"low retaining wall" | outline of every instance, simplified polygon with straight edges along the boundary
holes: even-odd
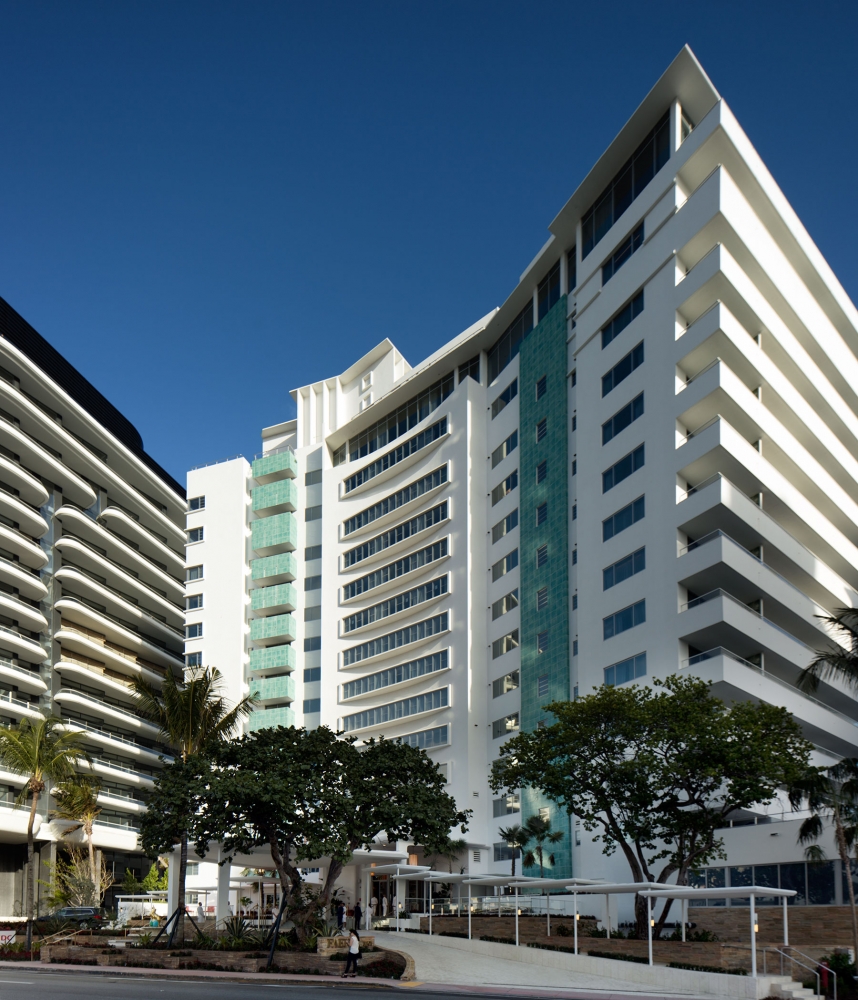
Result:
[[[788,906],[789,941],[796,947],[805,950],[805,946],[818,946],[827,947],[852,945],[851,907],[847,906],[827,906],[823,905],[801,906]],[[716,933],[721,941],[750,943],[750,914],[749,907],[689,907],[689,921],[696,924],[698,929],[707,929]],[[780,945],[783,941],[783,911],[781,906],[755,908],[759,927],[758,942],[770,945]]]

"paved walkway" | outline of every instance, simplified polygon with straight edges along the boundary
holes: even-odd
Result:
[[[568,971],[476,954],[441,944],[425,935],[413,933],[388,933],[375,931],[377,946],[405,952],[415,960],[417,981],[412,988],[428,988],[434,984],[456,985],[475,993],[475,988],[486,987],[485,992],[511,992],[519,995],[524,991],[576,991],[580,991],[607,999],[612,996],[666,997],[663,988],[644,984],[633,985],[627,981]]]

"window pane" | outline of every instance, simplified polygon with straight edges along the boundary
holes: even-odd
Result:
[[[807,897],[805,877],[805,863],[784,864],[780,865],[780,888],[785,889],[793,889],[797,892],[796,896],[788,898],[788,905],[804,905],[807,901]]]
[[[822,905],[830,905],[835,903],[835,886],[834,861],[823,861],[821,862],[808,862],[807,867],[807,878],[808,898],[809,904]]]

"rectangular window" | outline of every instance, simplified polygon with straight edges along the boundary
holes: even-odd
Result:
[[[423,603],[436,599],[448,593],[448,577],[445,575],[415,587],[350,615],[343,619],[343,632],[347,633],[381,621],[385,618],[418,606]]]
[[[560,277],[560,260],[558,260],[546,276],[539,284],[537,290],[538,321],[542,320],[559,299],[561,294]]]
[[[548,588],[543,588],[538,590],[536,596],[536,600],[537,610],[542,610],[548,606]]]
[[[577,384],[577,368],[571,372],[569,377],[570,381],[570,387],[574,388]]]
[[[386,453],[349,477],[344,482],[344,493],[350,492],[403,461],[410,456],[427,447],[447,433],[447,418],[445,417]],[[452,373],[449,378],[452,386]]]
[[[644,309],[644,293],[641,289],[631,300],[624,305],[608,324],[601,329],[601,345],[604,350]]]
[[[603,493],[608,491],[630,476],[636,471],[643,467],[645,463],[644,445],[642,444],[622,458],[608,469],[602,473]]]
[[[343,717],[343,728],[347,732],[382,724],[447,707],[449,703],[449,688],[443,688],[352,714]]]
[[[334,467],[336,467],[345,462],[347,458],[347,445],[344,443],[332,452],[332,463]]]
[[[306,472],[304,478],[305,486],[310,486],[322,483],[322,470],[313,470],[315,471]]]
[[[670,127],[668,110],[584,215],[581,222],[582,230],[582,259],[586,257],[668,160],[670,155]]]
[[[518,355],[522,340],[533,328],[533,307],[532,298],[529,298],[522,311],[518,314],[488,353],[489,369],[489,383],[493,382],[514,357]]]
[[[311,699],[305,699],[303,702],[303,714],[309,714],[320,712],[320,698],[315,698]]]
[[[537,505],[536,512],[536,525],[538,526],[546,523],[548,515],[547,502]]]
[[[631,401],[619,410],[602,425],[602,444],[605,445],[633,422],[641,417],[644,412],[644,393],[642,392]]]
[[[608,282],[643,244],[644,236],[644,224],[642,221],[629,236],[620,244],[612,255],[602,266],[602,286]]]
[[[201,638],[203,634],[203,623],[194,623],[186,626],[186,638],[188,639]]]
[[[395,741],[420,749],[428,749],[449,744],[448,726],[444,725],[395,738]],[[479,860],[479,852],[474,852],[475,860]]]
[[[303,674],[303,679],[304,683],[309,683],[321,681],[321,667],[312,667],[304,669]]]
[[[492,688],[492,697],[496,698],[511,691],[518,689],[520,685],[520,671],[516,669],[493,681]]]
[[[572,432],[578,431],[577,430],[577,415],[573,415],[572,419],[571,428]]]
[[[513,399],[517,396],[517,379],[513,379],[511,383],[505,388],[493,402],[491,406],[491,418],[494,419],[506,406]]]
[[[186,574],[185,578],[187,582],[189,582],[203,579],[203,565],[198,565],[194,566],[186,567]]]
[[[195,511],[204,510],[206,505],[206,499],[204,495],[189,499],[189,511]]]
[[[620,685],[646,675],[646,653],[642,653],[604,668],[604,685],[609,686]]]
[[[577,564],[578,560],[577,548],[572,549],[572,564],[575,565]]]
[[[343,699],[349,699],[404,683],[411,680],[429,676],[433,673],[446,670],[449,666],[448,650],[443,650],[436,653],[388,668],[359,678],[343,685]]]
[[[480,383],[480,355],[476,355],[471,360],[460,365],[458,369],[458,380],[460,384],[469,377]]]
[[[577,475],[577,460],[573,460],[572,463],[571,469],[571,473],[573,476]]]
[[[518,591],[517,589],[499,599],[492,604],[492,620],[495,620],[518,606]]]
[[[548,548],[547,544],[539,547],[536,553],[536,562],[537,568],[544,566],[548,561]]]
[[[518,483],[518,470],[516,469],[491,491],[491,505],[494,506],[517,487]]]
[[[536,641],[537,653],[541,654],[548,649],[549,641],[549,630],[545,630],[537,634]]]
[[[444,538],[439,541],[390,563],[343,586],[343,599],[348,600],[431,564],[447,556],[448,552],[448,539]]]
[[[197,610],[203,608],[203,594],[197,594],[195,595],[190,595],[186,597],[186,610]]]
[[[567,291],[571,294],[577,285],[577,266],[576,247],[572,247],[567,253]]]
[[[518,526],[518,508],[516,508],[497,524],[492,527],[492,543],[494,544]]]
[[[603,570],[603,590],[609,589],[645,569],[645,547],[642,547],[614,563]]]
[[[492,735],[494,739],[503,737],[519,730],[519,713],[516,712],[493,722],[492,727]]]
[[[196,527],[188,531],[188,539],[189,543],[200,542],[204,540],[204,527]]]
[[[516,430],[500,445],[492,452],[491,460],[493,469],[506,457],[516,449],[518,433]]]
[[[322,545],[316,545],[314,546],[305,547],[304,555],[305,561],[309,561],[322,558]]]
[[[610,392],[634,371],[644,363],[644,345],[642,340],[602,377],[602,398]]]
[[[536,480],[537,484],[543,482],[547,477],[547,461],[543,461],[536,466]]]
[[[202,652],[191,653],[185,655],[185,665],[189,668],[202,666]]]
[[[577,504],[573,504],[572,509],[572,520],[576,520],[577,518]]]
[[[303,642],[303,648],[304,652],[316,651],[321,649],[321,637],[319,636],[313,637],[305,638]]]
[[[497,818],[520,812],[520,799],[518,793],[512,793],[493,800],[493,817]],[[496,848],[502,845],[495,845]],[[512,860],[510,858],[503,860]],[[495,860],[501,860],[496,858]]]
[[[547,419],[541,419],[536,426],[536,441],[537,443],[543,440],[547,434]]]
[[[417,499],[430,491],[435,490],[448,481],[448,470],[446,465],[426,475],[344,521],[343,526],[343,534],[347,535],[398,509],[408,503]]]
[[[513,650],[519,646],[519,630],[515,629],[506,635],[493,641],[492,646],[492,658],[496,659],[505,654]]]
[[[450,627],[448,611],[421,621],[344,650],[343,655],[343,665],[348,666],[366,659],[387,653],[404,646],[427,639],[447,631]]]
[[[603,521],[603,541],[606,541],[645,517],[645,498],[643,495],[619,510]]]
[[[364,560],[382,552],[386,549],[433,527],[445,521],[448,516],[448,502],[445,501],[390,529],[345,552],[343,556],[344,567],[351,567]]]
[[[492,581],[495,582],[518,566],[519,556],[517,547],[492,566]]]
[[[644,623],[646,619],[645,599],[603,618],[603,639],[608,639],[632,628]]]
[[[306,577],[304,581],[304,591],[306,592],[320,589],[322,578],[320,574],[316,576]]]
[[[318,505],[305,508],[305,522],[321,519],[322,515],[322,505]]]
[[[537,697],[540,698],[547,697],[549,693],[549,675],[542,675],[537,678]]]
[[[573,611],[578,609],[578,597],[577,593],[572,595],[572,609]]]
[[[573,656],[578,656],[578,639],[573,639]],[[574,695],[577,700],[577,684],[575,690],[576,694]]]
[[[536,382],[535,388],[536,392],[536,399],[537,401],[545,395],[547,391],[547,375],[542,375]]]
[[[303,619],[306,622],[321,620],[321,605],[317,605],[315,606],[309,606],[304,608]]]

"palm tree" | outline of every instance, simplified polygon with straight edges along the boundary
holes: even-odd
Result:
[[[858,842],[858,759],[851,758],[825,769],[810,769],[803,780],[790,790],[789,796],[792,807],[796,810],[804,805],[812,813],[800,826],[797,842],[808,845],[804,853],[808,860],[819,861],[825,858],[824,850],[816,843],[828,822],[834,825],[835,843],[846,877],[850,901],[854,949],[858,956],[858,920],[849,853],[849,847]]]
[[[564,835],[562,831],[552,831],[550,820],[546,819],[539,815],[532,815],[526,822],[524,828],[528,835],[528,841],[535,841],[535,848],[527,852],[522,862],[522,867],[531,867],[538,862],[540,870],[540,877],[544,877],[544,865],[546,860],[551,867],[555,864],[555,857],[553,853],[545,857],[545,845],[559,843]]]
[[[846,650],[842,648],[817,651],[817,655],[808,667],[804,669],[798,680],[799,689],[809,692],[816,691],[821,680],[840,680],[850,687],[858,689],[858,609],[839,608],[833,616],[818,616],[829,629],[842,640]]]
[[[74,821],[78,824],[74,829],[82,829],[87,840],[90,873],[95,893],[99,895],[101,881],[97,866],[93,838],[93,825],[102,809],[97,799],[102,786],[98,779],[78,776],[61,782],[54,793],[57,800],[57,807],[54,812],[57,818]]]
[[[449,839],[442,849],[437,851],[436,855],[448,862],[448,870],[452,874],[452,866],[454,861],[467,849],[468,843],[466,839],[462,838]]]
[[[506,845],[512,849],[511,870],[513,878],[515,874],[517,852],[522,851],[526,848],[531,839],[531,834],[520,825],[516,824],[509,827],[499,829],[499,833]]]
[[[222,694],[223,679],[219,669],[212,667],[195,667],[185,671],[184,681],[179,681],[171,671],[166,674],[160,692],[140,677],[132,681],[138,710],[158,728],[163,739],[183,761],[232,736],[242,719],[248,715],[258,700],[252,695],[245,697],[230,709]],[[187,832],[183,832],[180,841],[180,854],[178,898],[179,925],[177,929],[181,941],[184,936],[185,893],[188,840]]]
[[[88,758],[83,746],[84,734],[78,731],[66,731],[62,719],[51,716],[34,722],[25,718],[19,725],[0,729],[0,764],[14,773],[25,776],[27,780],[15,803],[16,807],[23,805],[30,796],[30,809],[27,830],[27,857],[26,914],[27,918],[26,949],[31,952],[34,914],[34,822],[40,797],[46,790],[48,781],[61,781],[74,775],[76,762]]]

